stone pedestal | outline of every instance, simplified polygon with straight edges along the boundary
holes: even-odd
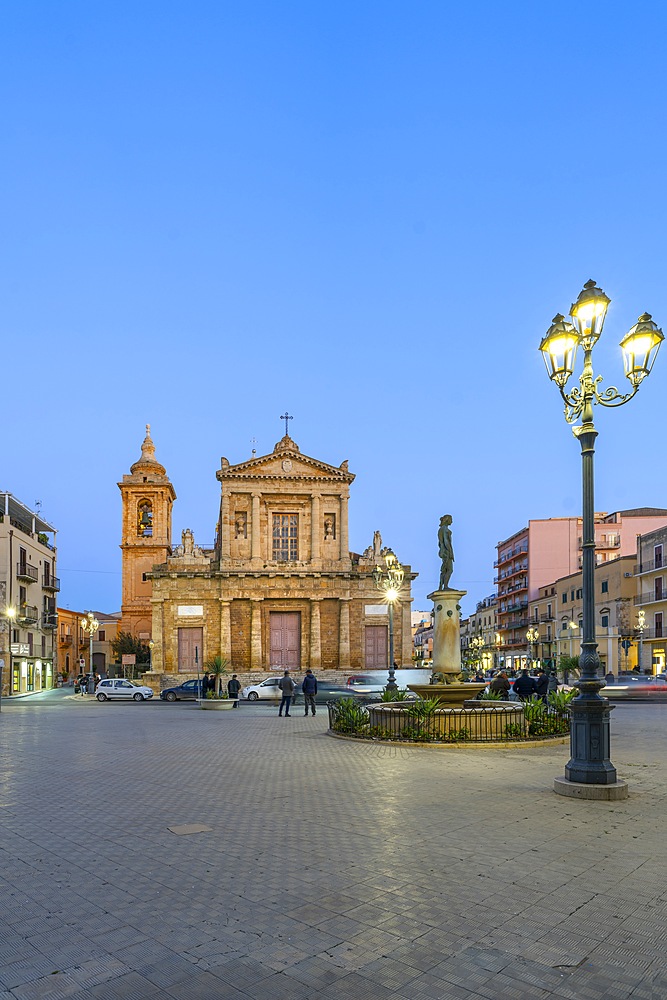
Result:
[[[434,605],[433,664],[433,669],[444,674],[457,675],[461,674],[460,627],[460,619],[457,607],[467,592],[448,588],[444,590],[437,590],[428,595],[428,599],[433,601]]]

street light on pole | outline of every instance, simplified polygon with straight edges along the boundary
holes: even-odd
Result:
[[[539,629],[530,626],[526,633],[526,638],[528,645],[528,669],[530,669],[534,659],[534,645],[539,641]]]
[[[15,607],[11,606],[7,606],[5,610],[5,616],[7,624],[7,639],[8,673],[10,686],[12,675],[12,632],[13,622],[16,617],[17,611]],[[0,712],[1,710],[3,676],[4,660],[0,657]]]
[[[549,378],[557,385],[565,405],[565,419],[571,424],[580,419],[581,423],[572,429],[581,446],[583,507],[582,516],[582,565],[583,621],[578,694],[571,704],[571,757],[565,769],[565,781],[586,785],[611,785],[617,782],[616,770],[610,759],[610,703],[598,693],[605,683],[599,676],[600,661],[595,638],[594,574],[595,566],[594,492],[594,451],[597,434],[593,420],[593,405],[597,403],[609,407],[622,405],[634,396],[644,378],[649,375],[664,335],[647,312],[643,314],[620,343],[624,358],[625,375],[631,386],[631,391],[625,394],[612,387],[600,390],[601,376],[593,376],[592,351],[601,334],[610,300],[592,279],[586,283],[576,302],[570,308],[571,323],[558,313],[540,345]],[[580,345],[584,353],[583,369],[577,385],[568,393],[564,389],[574,371],[576,352]],[[558,780],[553,787],[561,794],[572,794]]]
[[[645,626],[645,611],[641,608],[637,613],[637,623],[635,627],[635,630],[637,634],[638,646],[637,663],[639,674],[643,673],[643,666],[642,662],[643,654],[643,633]]]
[[[389,674],[386,689],[393,692],[399,688],[395,680],[394,659],[394,603],[398,599],[404,576],[404,570],[392,550],[388,548],[381,553],[385,562],[385,570],[378,566],[373,569],[373,576],[376,586],[384,595],[388,605],[389,623]]]
[[[95,617],[93,611],[87,613],[85,617],[80,620],[80,625],[82,629],[89,637],[89,669],[91,681],[91,693],[94,693],[94,689],[93,652],[93,635],[97,632],[100,623]]]

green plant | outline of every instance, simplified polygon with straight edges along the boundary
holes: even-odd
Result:
[[[207,673],[214,675],[215,681],[215,687],[214,692],[207,692],[207,698],[222,698],[226,699],[228,696],[226,691],[221,692],[221,686],[222,676],[227,673],[228,661],[218,654],[204,663],[204,668]]]
[[[444,737],[444,742],[462,742],[470,739],[470,730],[466,728],[461,728],[463,729],[449,731]]]
[[[342,698],[336,706],[335,715],[332,725],[333,730],[337,732],[352,734],[357,734],[368,729],[369,723],[368,713],[364,707],[351,698]]]
[[[577,689],[574,688],[569,691],[561,690],[549,693],[548,700],[550,706],[559,712],[566,712],[568,709],[571,701],[576,697],[578,693]]]
[[[123,654],[135,654],[137,663],[148,662],[150,658],[150,650],[147,644],[135,637],[131,633],[124,631],[120,631],[115,638],[111,640],[110,645],[116,659],[116,662],[120,662]]]
[[[407,700],[409,693],[406,689],[399,689],[391,691],[385,689],[382,693],[380,700],[382,702],[402,702]]]
[[[571,673],[578,677],[579,675],[579,656],[573,656],[561,655],[559,661],[557,668],[557,673],[563,676],[565,683],[568,683],[569,677]]]
[[[503,699],[502,695],[498,692],[489,690],[489,691],[483,691],[477,700],[484,701],[502,701]]]
[[[512,739],[519,738],[523,735],[523,731],[522,726],[518,723],[508,723],[505,727],[504,732],[505,738]]]

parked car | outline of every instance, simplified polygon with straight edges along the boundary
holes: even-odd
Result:
[[[600,694],[611,701],[624,700],[654,700],[667,701],[667,684],[663,681],[652,676],[635,675],[635,677],[621,677],[617,683],[608,684],[600,690]]]
[[[109,678],[99,682],[96,688],[95,693],[98,701],[102,702],[111,699],[132,699],[136,701],[143,701],[153,698],[153,692],[150,687],[138,685],[126,679],[115,679]]]
[[[276,701],[281,699],[282,693],[278,685],[283,675],[266,678],[260,683],[244,687],[241,692],[241,697],[249,701],[266,700]],[[296,684],[294,700],[295,704],[300,690],[300,686],[301,682],[292,677]]]
[[[200,696],[199,692],[201,681],[195,679],[186,681],[180,685],[160,691],[160,699],[170,702],[174,702],[178,700],[197,700]]]
[[[359,674],[347,677],[346,686],[356,692],[362,694],[380,694],[384,691],[387,681],[381,681],[377,678],[369,675]]]
[[[325,703],[329,701],[336,701],[345,698],[351,698],[362,701],[373,698],[373,696],[357,690],[353,687],[347,686],[343,686],[327,682],[320,682],[318,679],[318,691],[315,699],[317,703]]]

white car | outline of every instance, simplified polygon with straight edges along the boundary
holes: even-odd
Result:
[[[282,677],[277,676],[266,679],[258,684],[246,686],[242,690],[241,697],[249,701],[266,700],[280,700],[282,697],[282,692],[278,685]],[[295,681],[297,685],[293,699],[294,703],[300,688],[300,683]]]
[[[138,685],[125,679],[116,679],[110,678],[101,681],[97,684],[95,692],[98,701],[103,702],[109,699],[132,699],[136,701],[143,701],[153,697],[153,692],[150,687]]]

